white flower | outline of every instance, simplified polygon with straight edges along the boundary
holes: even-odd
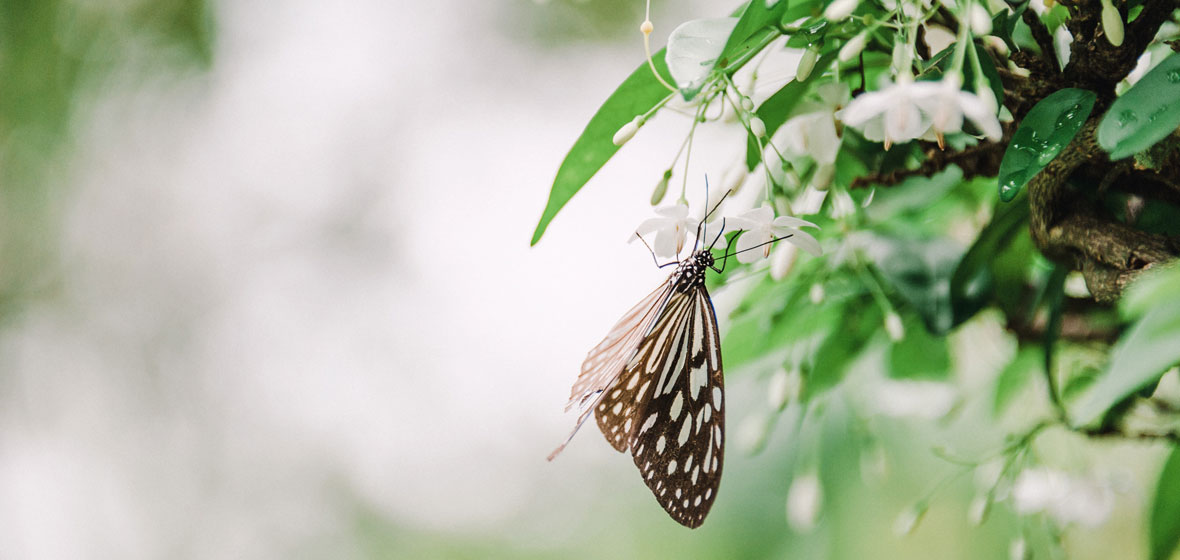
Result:
[[[772,240],[789,236],[785,240],[815,256],[822,255],[822,250],[813,236],[798,229],[806,226],[819,227],[812,223],[798,218],[786,216],[774,217],[774,212],[767,204],[749,211],[729,219],[728,229],[740,229],[744,231],[737,241],[735,250],[739,262],[750,263],[769,256]],[[749,250],[756,247],[763,250]]]
[[[780,129],[781,133],[775,135],[776,145],[780,145],[788,154],[799,156],[808,155],[818,163],[825,164],[834,163],[840,147],[841,138],[837,130],[834,113],[850,100],[848,86],[842,83],[827,83],[816,88],[821,102],[813,105],[815,110],[804,112],[786,121]]]
[[[822,506],[823,490],[817,475],[813,472],[795,478],[788,491],[787,504],[787,518],[790,525],[796,532],[808,532],[815,527]]]
[[[695,232],[698,222],[688,215],[689,211],[687,205],[682,202],[672,206],[663,207],[656,210],[659,217],[649,218],[639,225],[631,239],[655,232],[654,242],[647,241],[657,256],[667,258],[675,258],[682,250],[686,239],[689,232]],[[646,242],[648,237],[643,237]]]
[[[1109,518],[1114,504],[1114,492],[1110,485],[1094,479],[1084,479],[1073,477],[1063,472],[1045,468],[1026,469],[1018,476],[1013,489],[1014,509],[1021,514],[1044,512],[1062,524],[1076,523],[1091,528],[1101,525]]]
[[[945,383],[926,381],[906,381],[882,379],[868,388],[866,394],[871,401],[869,405],[880,414],[891,417],[908,417],[926,419],[937,419],[947,414],[951,409],[956,399],[955,388]]]
[[[847,125],[861,130],[866,139],[877,142],[884,142],[886,150],[895,142],[905,142],[919,137],[930,128],[930,117],[920,109],[918,102],[928,96],[931,88],[936,86],[930,82],[914,82],[904,74],[902,79],[880,90],[865,93],[854,98],[848,106],[835,115]]]
[[[896,142],[903,142],[922,137],[932,137],[941,140],[942,134],[960,131],[965,117],[971,121],[991,140],[999,140],[1002,134],[996,114],[989,110],[987,103],[974,94],[961,90],[961,78],[953,74],[938,82],[914,82],[907,77],[880,90],[860,95],[836,116],[848,125],[861,130],[868,140],[884,142],[886,149]]]
[[[940,146],[943,146],[943,134],[961,131],[964,116],[973,123],[992,141],[1000,140],[1002,133],[996,113],[989,110],[987,103],[974,94],[961,90],[962,81],[958,74],[952,73],[939,82],[935,82],[936,86],[927,90],[917,101],[918,107],[930,116],[930,131],[936,135]]]

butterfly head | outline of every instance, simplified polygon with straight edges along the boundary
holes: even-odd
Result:
[[[672,276],[672,281],[676,290],[680,292],[686,292],[704,284],[706,271],[714,266],[714,258],[710,251],[702,249],[695,252],[687,259],[681,262]]]

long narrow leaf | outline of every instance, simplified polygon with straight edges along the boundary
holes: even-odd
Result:
[[[536,245],[554,217],[585,184],[619,149],[611,140],[618,129],[639,115],[648,111],[670,94],[669,90],[656,79],[645,61],[616,89],[591,119],[563,161],[554,180],[548,201],[534,233],[530,245]],[[660,74],[668,76],[663,50],[653,56],[653,61]]]

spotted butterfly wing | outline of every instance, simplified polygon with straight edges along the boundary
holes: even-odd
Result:
[[[592,410],[607,441],[621,452],[630,450],[647,486],[672,518],[691,529],[700,526],[716,498],[723,459],[723,382],[719,339],[715,313],[704,285],[704,271],[714,263],[709,251],[699,251],[682,263],[663,285],[625,315],[602,343],[589,353],[571,397],[571,403],[589,403],[574,433]]]

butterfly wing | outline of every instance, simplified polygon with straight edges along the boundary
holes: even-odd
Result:
[[[637,421],[649,403],[654,390],[653,383],[661,372],[657,369],[663,364],[670,367],[670,363],[665,364],[675,348],[682,344],[687,332],[687,321],[692,305],[692,299],[687,293],[675,292],[670,294],[653,325],[638,343],[637,349],[621,374],[595,406],[595,415],[600,429],[610,444],[622,453],[629,449],[638,427]]]
[[[549,461],[561,452],[595,408],[605,397],[609,388],[617,381],[627,364],[632,361],[641,340],[651,328],[672,290],[671,282],[665,282],[634,306],[615,324],[602,341],[589,352],[582,365],[580,374],[572,388],[570,399],[566,406],[566,411],[578,406],[582,410],[576,425],[565,442],[550,454]],[[621,451],[626,451],[626,446],[621,448],[612,441],[612,445]]]
[[[629,438],[634,460],[650,490],[673,519],[691,528],[700,526],[716,498],[723,462],[723,379],[718,330],[714,310],[705,287],[701,284],[687,292],[673,295],[656,325],[640,344],[639,358],[620,378],[619,383],[629,385],[635,377],[627,377],[633,370],[649,376],[637,382],[641,387],[650,382],[650,388],[639,392],[640,402],[630,420],[633,431]],[[654,354],[648,354],[649,345]]]

